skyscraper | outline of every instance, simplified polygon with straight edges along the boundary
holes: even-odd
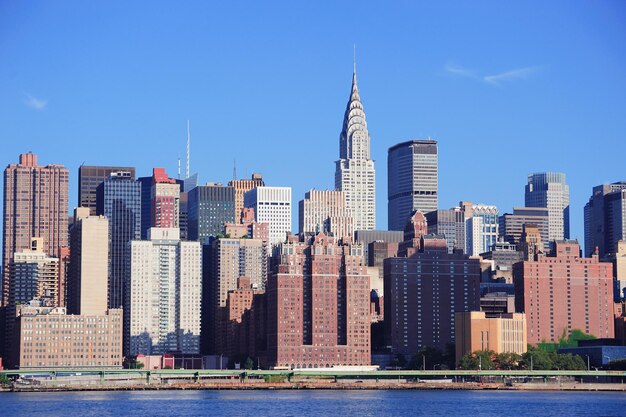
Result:
[[[154,168],[153,171],[151,193],[151,227],[162,228],[179,228],[180,202],[180,185],[173,179],[169,177],[163,168]]]
[[[528,175],[528,182],[525,188],[525,207],[542,207],[548,209],[549,225],[548,235],[550,242],[557,240],[569,239],[570,235],[569,222],[569,187],[566,183],[566,177],[564,173],[548,172],[534,173]]]
[[[438,209],[438,154],[437,141],[431,140],[412,140],[390,147],[388,153],[388,229],[402,231],[413,210],[418,210],[425,214]]]
[[[291,232],[292,213],[291,198],[291,187],[257,187],[245,193],[244,200],[245,207],[254,209],[256,223],[269,223],[269,241],[271,245],[276,245],[285,241],[287,234]]]
[[[360,244],[343,243],[340,239],[319,234],[300,242],[295,236],[290,236],[287,242],[280,245],[280,259],[276,270],[268,279],[267,297],[268,343],[268,365],[295,368],[323,368],[335,365],[361,366],[370,364],[370,292],[369,279]]]
[[[480,261],[458,252],[448,254],[446,240],[441,235],[419,235],[426,229],[420,212],[415,212],[415,216],[411,220],[411,227],[406,227],[405,240],[401,245],[399,256],[385,259],[384,264],[384,301],[386,346],[391,346],[393,354],[412,355],[420,349],[427,346],[443,350],[447,344],[455,342],[455,313],[480,310]]]
[[[496,242],[498,237],[498,211],[497,207],[492,205],[474,204],[469,203],[468,205],[463,205],[466,221],[466,251],[468,255],[477,256],[485,252],[489,251]]]
[[[238,290],[238,280],[245,276],[250,288],[264,293],[267,280],[268,268],[268,244],[261,239],[247,238],[224,238],[210,239],[208,247],[205,246],[203,277],[203,321],[202,336],[208,351],[217,354],[225,353],[225,346],[226,338],[225,333],[227,319],[225,313],[229,291]]]
[[[344,116],[343,127],[340,136],[340,159],[336,161],[335,182],[335,188],[345,193],[347,207],[353,216],[355,230],[374,230],[376,225],[375,176],[374,162],[370,157],[370,139],[364,110],[361,102],[357,85],[356,68],[355,64],[353,75],[351,92]]]
[[[67,247],[68,237],[68,190],[69,172],[63,165],[53,165],[41,166],[37,165],[37,156],[30,153],[20,155],[18,164],[9,164],[4,172],[3,227],[3,304],[8,303],[8,296],[10,277],[9,266],[15,252],[30,248],[32,237],[43,237],[43,250],[48,256],[59,257],[61,247]]]
[[[235,191],[235,218],[238,219],[244,206],[244,194],[254,188],[261,186],[265,186],[261,173],[253,173],[251,179],[234,179],[228,182],[228,186],[234,187]]]
[[[139,240],[141,233],[141,184],[133,179],[128,171],[114,172],[103,183],[98,186],[97,195],[97,214],[106,216],[109,221],[109,279],[108,292],[109,308],[118,308],[122,306],[124,298],[124,279],[128,256],[127,245],[132,240]]]
[[[626,181],[616,182],[617,183],[599,185],[593,188],[593,193],[584,209],[585,235],[585,256],[591,256],[597,247],[600,258],[604,259],[607,255],[616,253],[617,242],[621,240],[626,240]]]
[[[305,198],[299,202],[299,233],[304,233],[315,234],[319,232],[323,232],[339,238],[348,237],[353,238],[353,219],[346,207],[345,194],[341,191],[315,190],[306,191]]]
[[[464,211],[459,207],[455,207],[450,209],[439,209],[425,214],[428,226],[428,234],[434,234],[441,235],[445,237],[447,243],[448,253],[453,253],[455,249],[459,249],[466,253],[466,224]]]
[[[599,338],[612,338],[614,334],[614,326],[612,310],[613,298],[612,263],[600,262],[597,255],[587,258],[581,258],[578,241],[555,241],[555,249],[552,257],[540,254],[531,255],[530,251],[526,250],[531,259],[513,264],[513,280],[515,287],[515,297],[516,311],[526,313],[528,330],[528,343],[534,344],[543,341],[558,341],[563,334],[570,334],[575,328]]]
[[[540,232],[543,246],[541,250],[545,252],[549,250],[549,213],[547,208],[529,207],[513,207],[513,214],[505,213],[499,217],[499,236],[509,242],[517,245],[520,243],[524,225],[535,225]]]
[[[179,240],[179,230],[175,228],[150,228],[148,241],[135,240],[130,243],[128,276],[125,281],[127,288],[124,306],[124,350],[127,355],[147,354],[159,354],[175,351],[183,353],[199,353],[200,345],[200,316],[202,285],[201,247],[199,242],[185,242]]]
[[[108,304],[107,300],[108,278],[109,247],[108,243],[109,225],[108,219],[103,216],[91,216],[88,207],[75,208],[74,222],[70,231],[70,245],[71,249],[68,279],[67,310],[69,314],[92,315],[102,315],[106,313]]]
[[[233,187],[227,186],[223,186],[218,183],[207,183],[206,185],[194,187],[188,194],[188,239],[200,241],[202,244],[207,237],[216,236],[223,233],[225,223],[233,223],[235,220],[235,191]]]
[[[125,171],[130,172],[131,178],[135,180],[135,167],[99,166],[89,166],[81,165],[79,168],[78,195],[78,207],[89,207],[91,216],[96,214],[97,194],[97,188],[105,179],[109,177],[112,172]]]
[[[27,304],[33,301],[42,306],[57,307],[59,299],[59,259],[48,256],[44,251],[43,238],[32,238],[30,247],[14,253],[10,265],[10,276],[8,292],[8,301],[5,307],[4,326],[4,334],[1,335],[3,356],[10,357],[14,351],[13,341],[15,322],[20,304]]]

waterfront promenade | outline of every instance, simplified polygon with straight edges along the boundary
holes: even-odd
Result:
[[[104,370],[84,369],[55,369],[51,370],[28,370],[0,371],[0,375],[11,382],[3,387],[3,391],[60,391],[83,390],[151,390],[174,389],[388,389],[443,389],[454,390],[465,389],[472,390],[497,389],[520,390],[601,390],[626,391],[626,371],[506,371],[486,370],[482,371],[450,370],[337,371],[327,370],[198,370],[139,370],[117,369]]]

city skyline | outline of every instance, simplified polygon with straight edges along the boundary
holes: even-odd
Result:
[[[486,1],[473,7],[460,5],[449,15],[436,6],[406,5],[380,10],[366,3],[356,11],[341,5],[328,14],[325,6],[308,5],[306,10],[229,6],[219,10],[193,3],[173,11],[129,5],[123,14],[105,10],[97,20],[88,6],[39,4],[26,9],[9,4],[2,5],[0,59],[9,63],[0,75],[0,135],[5,138],[5,164],[14,163],[17,155],[32,150],[43,164],[62,164],[70,170],[70,211],[77,203],[79,165],[135,165],[139,176],[149,175],[153,167],[164,167],[174,178],[179,156],[184,163],[188,118],[191,122],[191,171],[200,173],[201,184],[211,181],[229,182],[235,158],[239,178],[249,178],[252,172],[261,172],[268,184],[291,186],[293,205],[310,189],[332,189],[338,139],[352,71],[352,46],[356,43],[360,94],[367,109],[372,158],[377,162],[377,226],[382,229],[386,223],[386,149],[406,140],[432,138],[439,142],[440,187],[439,208],[448,209],[462,199],[497,206],[503,214],[523,205],[523,189],[529,172],[564,171],[570,186],[571,237],[583,242],[583,208],[594,186],[624,180],[618,158],[626,148],[622,137],[626,123],[621,98],[626,90],[623,78],[626,56],[617,41],[626,30],[619,17],[626,14],[625,5],[609,2],[590,8],[581,3],[542,5],[539,17],[533,5],[502,6]],[[349,14],[367,24],[379,23],[374,34],[360,33],[337,23]],[[315,163],[316,171],[301,170],[303,156],[297,142],[311,143],[305,159]],[[289,15],[296,12],[322,24],[317,28],[289,21]],[[467,161],[484,149],[490,149],[488,163],[468,165]],[[158,27],[170,18],[176,37]],[[247,26],[250,31],[239,33],[228,26]],[[492,28],[468,33],[469,25]],[[610,152],[587,145],[600,141]],[[237,16],[237,25],[229,18],[219,22],[219,16]],[[303,129],[301,114],[308,114],[307,129]],[[320,27],[334,29],[319,38]],[[242,115],[242,102],[254,109]],[[138,29],[133,29],[137,16],[143,16]],[[266,20],[285,24],[274,29]],[[246,36],[257,29],[258,40]],[[103,38],[112,24],[117,30]],[[56,25],[69,25],[65,32]],[[299,95],[290,91],[298,85]]]

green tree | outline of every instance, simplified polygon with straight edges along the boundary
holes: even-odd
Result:
[[[521,355],[515,353],[505,352],[504,353],[496,354],[495,357],[494,362],[496,369],[503,370],[510,370],[518,368],[522,359]]]
[[[526,369],[539,370],[549,370],[554,369],[554,365],[553,360],[554,355],[550,354],[554,352],[547,352],[538,348],[531,347],[527,352],[522,355],[522,368]]]
[[[564,370],[582,370],[586,369],[586,365],[584,361],[581,357],[577,355],[567,354],[555,354],[556,357],[554,361],[554,365],[557,369]]]
[[[0,374],[0,385],[8,385],[10,382],[10,380],[6,374]]]
[[[252,358],[248,356],[244,364],[244,368],[249,370],[254,368],[254,362]]]
[[[496,355],[493,351],[474,351],[474,352],[464,355],[459,362],[459,368],[466,370],[491,370],[496,369],[493,359]]]

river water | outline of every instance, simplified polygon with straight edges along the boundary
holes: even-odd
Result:
[[[451,391],[341,391],[337,390],[321,391],[257,391],[148,391],[100,392],[22,393],[0,393],[0,416],[122,416],[126,415],[149,416],[277,416],[329,416],[344,417],[435,416],[626,416],[626,394],[597,392]]]

